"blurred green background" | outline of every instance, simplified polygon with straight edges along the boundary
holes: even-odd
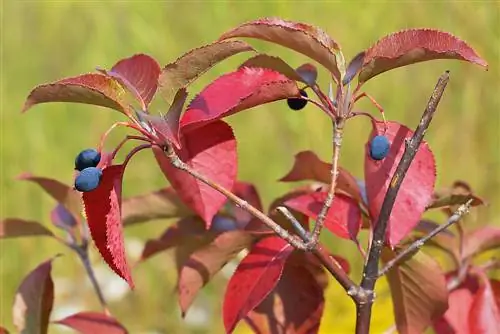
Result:
[[[489,71],[467,63],[456,61],[438,61],[423,63],[392,71],[371,80],[364,88],[385,108],[388,119],[400,121],[414,129],[438,77],[447,69],[451,70],[451,80],[426,138],[437,157],[438,186],[446,186],[456,179],[466,179],[491,204],[478,212],[477,224],[493,223],[500,227],[500,123],[499,119],[500,75],[500,7],[496,1],[410,1],[363,2],[353,1],[116,1],[23,1],[7,0],[2,3],[1,122],[1,217],[21,217],[41,221],[50,226],[48,218],[54,202],[34,185],[14,179],[24,170],[43,176],[51,176],[67,183],[71,182],[74,155],[82,149],[95,146],[103,132],[122,115],[105,109],[73,104],[48,104],[37,106],[22,116],[20,111],[25,98],[35,85],[91,71],[97,66],[109,68],[118,60],[138,52],[150,54],[164,65],[190,49],[212,41],[225,31],[242,22],[266,16],[279,16],[320,26],[341,44],[347,59],[388,33],[410,27],[430,27],[449,31],[469,42],[490,65]],[[257,184],[266,207],[275,196],[282,194],[293,185],[275,182],[291,168],[294,154],[302,150],[314,150],[326,161],[330,155],[330,123],[311,105],[301,112],[292,112],[282,103],[275,103],[228,118],[239,140],[239,178]],[[184,323],[171,292],[175,284],[175,271],[170,255],[163,254],[134,269],[137,290],[129,294],[93,252],[93,259],[110,299],[111,311],[134,333],[222,333],[222,323],[219,313],[226,277],[222,273],[200,295]],[[75,257],[51,240],[25,239],[0,242],[0,323],[12,330],[11,307],[15,291],[23,276],[39,263],[59,252],[67,254],[53,263],[56,289],[55,319],[79,310],[98,310],[98,304]],[[332,280],[320,333],[350,333],[354,327],[354,306]],[[131,164],[125,176],[124,195],[139,194],[165,186],[166,182],[149,153],[141,153]],[[348,122],[340,163],[358,177],[363,177],[363,146],[369,132],[369,122],[365,118]],[[145,238],[158,236],[169,223],[164,221],[134,227],[126,232],[130,257],[138,254]],[[373,322],[373,333],[381,333],[392,325],[391,306],[385,284],[381,282]],[[189,91],[193,94],[213,79],[244,61],[248,55],[236,56],[217,66],[198,81]],[[308,60],[302,56],[274,45],[248,40],[261,51],[277,54],[295,67]],[[360,259],[351,246],[335,240],[331,247],[351,259],[353,267],[360,267]],[[358,107],[379,116],[369,103],[363,102]],[[321,72],[321,84],[327,89],[327,73]],[[52,326],[50,333],[63,333],[61,326]],[[119,131],[112,136],[112,141],[118,141],[121,135]],[[248,331],[244,325],[239,327],[241,333]]]

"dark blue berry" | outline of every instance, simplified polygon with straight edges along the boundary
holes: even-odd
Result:
[[[75,160],[75,169],[79,171],[81,171],[86,168],[91,167],[96,167],[98,164],[101,158],[101,154],[97,151],[94,149],[87,149],[82,151],[78,154],[78,155]]]
[[[306,105],[308,101],[304,99],[298,98],[288,98],[287,101],[288,106],[292,109],[295,110],[299,110],[303,109]],[[299,91],[302,96],[307,98],[308,97],[307,93],[303,90],[301,90]]]
[[[370,144],[370,155],[372,159],[377,160],[381,160],[385,158],[389,152],[390,146],[389,140],[385,136],[381,135],[376,135],[372,140]]]
[[[81,171],[79,175],[75,178],[75,189],[81,192],[88,192],[93,190],[97,188],[100,182],[102,175],[102,171],[100,168],[92,167],[87,167]]]

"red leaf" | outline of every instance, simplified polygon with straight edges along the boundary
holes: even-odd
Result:
[[[246,257],[240,263],[230,280],[226,289],[223,308],[223,315],[224,325],[227,333],[232,333],[238,322],[242,319],[264,299],[271,292],[278,282],[282,274],[286,260],[293,251],[293,247],[284,240],[277,236],[273,236],[262,239],[254,245]]]
[[[251,58],[250,58],[240,65],[239,68],[252,67],[269,69],[280,73],[292,80],[297,81],[301,81],[307,84],[297,72],[287,63],[278,57],[264,54],[259,54]]]
[[[186,129],[189,128],[199,127],[205,124],[216,120],[259,105],[300,95],[296,82],[289,79],[281,73],[271,70],[260,68],[241,68],[236,71],[220,77],[204,88],[202,92],[191,102],[181,119],[181,127]]]
[[[161,70],[160,65],[150,56],[143,54],[136,54],[131,57],[118,61],[112,68],[110,71],[106,71],[107,74],[117,79],[125,88],[129,89],[146,108],[150,103],[156,92],[158,85],[158,81]]]
[[[106,107],[117,110],[125,114],[129,113],[125,107],[123,97],[124,91],[114,79],[104,75],[88,73],[75,77],[67,78],[51,83],[38,86],[33,89],[29,95],[24,105],[22,112],[26,111],[36,104],[51,102],[70,102],[88,104]]]
[[[234,258],[241,251],[249,246],[253,240],[250,234],[240,231],[229,231],[220,233],[209,243],[195,250],[182,265],[179,275],[178,287],[179,297],[179,302],[183,317],[191,305],[197,294],[212,278],[216,274],[221,270],[223,266]]]
[[[295,161],[293,167],[285,176],[279,180],[283,182],[289,182],[309,180],[321,182],[329,185],[331,181],[331,164],[324,162],[312,151],[302,151],[295,155]],[[363,203],[362,195],[356,179],[346,170],[341,167],[337,170],[339,171],[336,184],[336,192],[342,192],[350,196],[360,203]]]
[[[53,307],[54,295],[54,286],[51,274],[52,264],[53,258],[42,263],[25,277],[17,290],[13,307],[13,322],[18,332],[22,333],[39,334],[46,334],[48,330],[49,318]]]
[[[496,334],[500,333],[500,312],[499,307],[496,302],[494,292],[487,276],[483,271],[478,271],[478,276],[481,282],[478,290],[476,293],[470,309],[469,318],[469,329],[470,333],[479,334]]]
[[[454,59],[466,61],[480,65],[487,68],[488,64],[465,42],[446,32],[430,29],[409,29],[403,31],[397,32],[384,37],[378,41],[366,51],[363,66],[359,75],[359,81],[364,82],[379,74],[392,69],[424,61],[438,59]]]
[[[74,217],[78,222],[80,219],[82,210],[81,197],[79,193],[71,187],[54,179],[45,177],[34,176],[28,173],[23,173],[18,177],[20,180],[24,180],[33,182],[38,185],[54,199],[59,203],[65,207]]]
[[[112,165],[103,169],[103,172],[100,184],[95,190],[83,193],[83,198],[87,220],[91,234],[95,244],[103,258],[112,270],[126,281],[133,290],[134,285],[125,253],[123,231],[121,216],[121,201],[122,181],[124,169],[124,165]]]
[[[320,265],[315,262],[315,258],[308,254],[294,252],[286,262],[282,276],[272,293],[267,296],[245,319],[256,333],[283,333],[310,334],[317,333],[319,329],[324,307],[324,291],[328,282],[328,277]]]
[[[180,117],[188,94],[187,93],[186,89],[182,88],[176,94],[169,110],[166,115],[160,117],[160,116],[151,115],[140,111],[135,111],[139,119],[148,123],[155,131],[159,138],[161,138],[164,144],[173,143],[177,148],[181,147],[179,138],[180,122]]]
[[[0,334],[9,334],[9,331],[5,328],[1,326],[0,327]]]
[[[486,251],[497,248],[500,248],[500,228],[490,226],[486,226],[475,230],[465,235],[464,245],[463,258],[471,257]]]
[[[387,232],[387,241],[390,246],[396,245],[413,230],[418,223],[432,197],[436,178],[436,170],[434,157],[427,143],[423,141],[420,146],[412,163],[408,170],[398,193],[389,221]],[[388,155],[382,160],[378,161],[371,159],[369,144],[372,138],[378,134],[382,134],[384,126],[382,122],[377,122],[371,133],[365,148],[365,176],[370,215],[375,223],[376,222],[386,193],[394,173],[405,150],[405,139],[410,138],[414,133],[405,126],[396,122],[387,122],[388,129],[385,135],[391,143]]]
[[[340,46],[325,32],[319,28],[304,23],[294,22],[272,17],[273,18],[263,18],[245,23],[222,35],[219,40],[222,40],[237,37],[246,37],[259,39],[274,43],[289,48],[305,55],[315,60],[327,68],[335,77],[339,82],[345,71],[345,66],[343,57],[340,51]]]
[[[39,223],[34,221],[30,221],[22,219],[16,218],[7,218],[0,221],[0,239],[21,237],[34,236],[47,236],[54,237],[54,234],[48,229]]]
[[[499,308],[500,308],[500,280],[490,279],[490,284],[494,294],[498,309]]]
[[[158,219],[182,218],[191,215],[192,211],[184,205],[173,189],[169,187],[142,195],[125,198],[122,204],[122,221],[124,226],[145,222]]]
[[[162,69],[159,81],[159,91],[163,98],[170,104],[173,97],[179,89],[186,87],[200,76],[218,63],[232,56],[242,52],[255,50],[249,45],[242,41],[218,41],[190,51],[184,54],[179,58],[173,62],[167,65]]]
[[[349,197],[337,194],[328,212],[324,223],[326,228],[339,237],[356,241],[362,223],[361,216],[361,212],[356,202]],[[327,196],[327,192],[314,192],[293,198],[285,202],[285,205],[304,214],[312,219],[316,219],[322,208],[325,200]]]
[[[184,131],[182,141],[182,149],[176,151],[180,159],[192,169],[214,182],[227,189],[232,189],[237,173],[237,163],[236,140],[230,126],[222,121],[217,121],[204,127],[189,131]],[[183,201],[192,209],[201,216],[209,227],[214,216],[226,201],[226,197],[206,184],[198,180],[186,172],[174,167],[163,151],[157,147],[153,147],[154,155],[164,174]]]
[[[54,322],[66,326],[83,334],[93,334],[97,333],[116,334],[128,334],[127,330],[115,319],[102,313],[94,312],[79,312],[60,320]]]
[[[474,297],[479,288],[478,279],[474,276],[468,275],[460,285],[449,293],[448,303],[449,307],[444,316],[434,321],[433,327],[437,334],[469,334],[469,316],[474,299]],[[456,273],[447,275],[448,281],[455,276]]]

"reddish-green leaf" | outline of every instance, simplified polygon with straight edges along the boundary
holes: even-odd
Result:
[[[178,290],[179,292],[179,302],[183,316],[194,300],[198,292],[211,280],[214,275],[220,271],[225,264],[231,260],[242,250],[250,246],[253,239],[248,233],[241,231],[229,231],[218,234],[209,244],[198,249],[190,255],[188,259],[183,264],[179,274]]]
[[[150,56],[143,54],[136,54],[131,57],[120,60],[114,65],[110,71],[105,71],[105,73],[119,81],[122,86],[134,94],[143,107],[147,107],[149,105],[155,94],[158,86],[158,81],[161,70],[160,65]]]
[[[289,182],[309,180],[316,181],[327,184],[331,183],[331,164],[324,162],[312,151],[302,151],[295,155],[294,165],[287,175],[281,178],[280,181],[285,182]],[[342,192],[352,197],[360,203],[363,203],[362,195],[356,179],[346,170],[341,167],[339,167],[336,185],[336,192]]]
[[[128,334],[127,330],[115,319],[107,315],[102,313],[86,311],[87,312],[79,312],[57,321],[55,323],[69,327],[77,331],[82,334],[95,334],[99,333],[114,334]]]
[[[167,65],[162,69],[159,81],[159,91],[163,98],[170,104],[174,96],[179,89],[186,87],[200,76],[218,63],[238,53],[255,50],[249,45],[242,41],[218,41],[190,51],[184,54],[179,58],[173,62]]]
[[[448,302],[449,307],[446,312],[442,317],[435,320],[433,324],[433,328],[437,334],[469,334],[469,316],[475,295],[479,288],[479,283],[476,277],[471,275],[467,275],[459,286],[450,292]],[[447,275],[448,282],[456,276],[456,272],[448,274]]]
[[[186,100],[188,95],[186,89],[182,88],[176,94],[168,112],[165,116],[154,116],[140,111],[136,111],[140,119],[149,123],[156,133],[162,140],[164,144],[173,143],[177,148],[181,147],[179,136],[180,136],[180,117]]]
[[[328,277],[315,258],[310,254],[294,252],[286,262],[282,276],[272,293],[267,296],[245,319],[255,333],[261,334],[268,333],[281,333],[312,334],[317,333],[319,329],[324,307],[324,290],[328,283]]]
[[[261,303],[264,298],[273,290],[281,277],[286,260],[292,252],[293,248],[289,243],[277,236],[270,236],[262,239],[253,246],[247,256],[241,261],[229,282],[225,292],[223,308],[223,319],[225,328],[227,333],[232,333],[238,322],[242,319],[246,317],[249,312]]]
[[[452,187],[444,189],[437,191],[433,194],[433,198],[427,209],[442,208],[449,208],[450,213],[453,214],[457,206],[466,203],[469,199],[473,199],[472,200],[471,206],[475,206],[484,205],[485,201],[479,197],[473,194],[472,190],[469,185],[462,181],[455,181]]]
[[[480,280],[480,285],[478,290],[471,305],[469,316],[469,332],[476,334],[495,334],[500,333],[500,308],[497,304],[493,289],[487,276],[483,271],[478,271],[477,273]]]
[[[87,220],[92,238],[103,258],[112,270],[126,281],[133,290],[134,285],[125,252],[124,244],[123,229],[121,217],[121,201],[122,181],[124,169],[124,165],[112,165],[103,169],[101,180],[99,185],[95,190],[83,193],[83,198]]]
[[[237,173],[237,163],[236,140],[230,126],[222,121],[217,121],[204,127],[189,131],[184,131],[182,138],[182,150],[176,150],[178,156],[187,166],[226,189],[232,189]],[[226,197],[211,187],[200,181],[184,171],[173,166],[169,159],[161,149],[153,147],[155,157],[162,171],[182,200],[194,211],[201,216],[209,227],[214,216],[226,201]]]
[[[290,65],[280,58],[275,56],[271,56],[266,54],[259,54],[245,61],[239,68],[250,67],[264,68],[278,72],[282,74],[288,78],[295,81],[301,81],[307,83],[302,78]]]
[[[54,235],[51,231],[39,223],[34,221],[30,221],[22,219],[16,218],[8,218],[0,220],[0,239],[11,238],[23,237],[36,236],[48,236],[53,237]]]
[[[305,55],[315,60],[327,68],[335,77],[339,82],[345,71],[345,67],[343,55],[340,51],[340,46],[325,32],[319,28],[303,23],[289,21],[278,18],[273,17],[269,18],[263,18],[245,23],[223,34],[219,39],[223,40],[236,37],[246,37],[259,39],[274,43],[289,48]]]
[[[53,258],[42,263],[32,271],[25,277],[17,290],[13,307],[13,322],[18,332],[22,333],[37,334],[45,334],[48,332],[49,318],[52,310],[54,298],[54,284],[51,276],[52,264]]]
[[[436,176],[436,170],[434,157],[427,143],[423,141],[418,149],[415,157],[405,176],[395,201],[389,221],[387,232],[387,241],[389,245],[394,246],[410,233],[418,223],[433,195]],[[396,122],[387,122],[388,129],[385,135],[390,141],[390,149],[388,155],[382,160],[373,160],[370,156],[370,142],[373,137],[383,133],[384,126],[383,122],[376,122],[365,147],[365,162],[364,166],[366,186],[369,206],[369,211],[373,221],[376,222],[386,193],[394,173],[405,150],[405,140],[411,138],[413,131],[403,125]]]
[[[216,120],[259,105],[300,95],[299,90],[295,81],[291,80],[279,72],[262,68],[251,68],[245,67],[220,77],[204,88],[201,93],[194,98],[181,118],[181,128],[190,128],[199,127]]]
[[[402,264],[391,269],[386,275],[390,288],[393,302],[397,331],[402,334],[412,334],[423,333],[427,327],[431,325],[434,319],[442,316],[447,309],[448,305],[448,294],[445,276],[437,262],[431,257],[420,251]],[[394,258],[396,254],[392,251],[386,248],[382,251],[382,261],[386,263]]]
[[[112,78],[105,75],[88,73],[75,77],[67,78],[51,83],[38,86],[33,89],[29,95],[24,105],[22,112],[26,111],[36,104],[51,102],[70,102],[88,104],[106,107],[117,110],[123,113],[127,114],[128,112],[124,102],[123,96],[125,92],[121,86]]]
[[[487,62],[478,55],[468,44],[449,33],[431,29],[408,29],[384,37],[378,41],[372,46],[366,50],[363,66],[359,75],[359,81],[364,82],[379,74],[392,69],[424,61],[438,59],[454,59],[471,62],[488,68]]]
[[[33,182],[38,185],[54,199],[59,203],[65,207],[74,217],[78,222],[81,216],[82,208],[81,197],[79,193],[71,187],[61,182],[51,178],[45,177],[34,176],[28,173],[24,173],[17,177],[21,180],[24,180]]]
[[[169,187],[142,195],[125,198],[122,203],[122,221],[124,226],[151,221],[149,220],[161,219],[182,218],[192,214],[192,212],[180,199],[175,191]]]
[[[71,229],[77,226],[78,222],[74,216],[62,205],[61,204],[57,204],[55,208],[52,210],[50,215],[52,223],[56,226],[62,229],[67,230]]]
[[[9,334],[9,331],[5,328],[1,326],[0,327],[0,334]]]
[[[500,228],[495,227],[491,226],[484,226],[469,233],[465,235],[464,240],[464,247],[463,256],[464,258],[474,256],[483,252],[496,248],[500,248]]]
[[[337,194],[328,212],[324,223],[326,228],[339,237],[356,241],[362,223],[361,216],[361,212],[356,202],[349,197]],[[327,192],[314,192],[293,198],[285,202],[285,205],[313,219],[316,219],[322,208],[327,196]]]

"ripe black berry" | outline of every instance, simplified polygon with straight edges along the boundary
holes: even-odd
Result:
[[[372,140],[370,144],[370,155],[372,159],[377,160],[381,160],[385,158],[389,152],[390,146],[389,140],[385,136],[381,135],[376,135]]]
[[[87,167],[81,171],[79,175],[75,178],[75,189],[81,192],[88,192],[93,190],[97,188],[100,182],[102,175],[102,170],[98,168],[94,167]]]
[[[303,109],[306,105],[308,101],[304,99],[298,98],[288,98],[287,101],[288,106],[293,110],[299,110]],[[308,97],[307,92],[303,90],[299,90],[300,94],[304,97]]]
[[[78,154],[78,155],[75,160],[75,169],[79,171],[81,171],[86,168],[91,167],[96,167],[98,164],[101,158],[101,154],[97,151],[94,149],[87,149],[82,151]]]

